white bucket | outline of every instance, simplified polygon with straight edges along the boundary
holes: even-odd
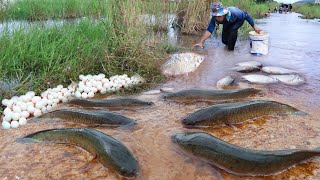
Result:
[[[256,33],[255,31],[251,31],[250,33],[249,31],[249,35],[251,43],[250,42],[251,48],[251,54],[256,55],[264,55],[268,54],[269,46],[269,34],[266,32],[261,31],[260,34]]]

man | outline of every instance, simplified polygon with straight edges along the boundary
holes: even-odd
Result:
[[[253,20],[249,14],[235,7],[224,7],[222,4],[218,3],[219,4],[213,3],[211,6],[212,14],[211,12],[212,17],[206,32],[203,35],[200,41],[191,47],[194,48],[198,46],[202,48],[205,41],[210,37],[213,32],[215,28],[215,23],[222,24],[223,24],[222,38],[222,42],[226,45],[227,45],[228,49],[232,51],[234,48],[237,38],[238,33],[238,29],[242,26],[245,20],[249,21],[248,22],[258,34],[261,30],[256,27]]]

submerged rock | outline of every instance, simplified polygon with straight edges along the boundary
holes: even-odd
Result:
[[[161,70],[164,75],[170,76],[174,76],[186,74],[192,72],[201,64],[205,57],[194,53],[181,53],[179,54],[173,54],[167,62],[161,66]]]

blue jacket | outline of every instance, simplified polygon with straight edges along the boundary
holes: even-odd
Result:
[[[236,7],[228,7],[228,8],[230,12],[226,16],[227,21],[221,24],[228,25],[232,25],[227,27],[233,28],[232,29],[232,30],[236,30],[240,28],[246,19],[252,27],[254,26],[254,22],[252,18],[248,13],[243,11]],[[216,22],[214,17],[212,17],[207,29],[211,34],[214,31]]]

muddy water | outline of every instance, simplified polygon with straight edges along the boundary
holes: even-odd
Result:
[[[164,87],[172,87],[177,90],[191,88],[215,89],[215,82],[227,75],[241,76],[230,69],[238,62],[253,60],[261,62],[265,65],[279,66],[292,69],[299,72],[307,80],[306,84],[296,87],[278,84],[267,86],[259,86],[241,82],[239,87],[254,87],[262,89],[263,93],[253,99],[267,99],[289,104],[310,114],[304,117],[294,116],[275,116],[260,118],[239,125],[210,129],[185,129],[180,122],[181,118],[190,113],[207,106],[205,103],[189,104],[180,104],[172,102],[161,101],[161,95],[137,95],[132,97],[155,102],[155,106],[143,109],[118,111],[120,113],[136,120],[138,124],[135,128],[129,129],[113,128],[95,128],[114,137],[128,146],[138,160],[141,167],[141,171],[137,179],[188,179],[192,180],[197,179],[320,179],[320,158],[313,159],[274,176],[264,177],[238,177],[217,168],[180,150],[177,146],[172,143],[170,138],[175,132],[196,131],[206,131],[226,141],[239,146],[253,149],[268,150],[291,149],[300,148],[307,149],[320,146],[320,122],[318,118],[320,114],[318,110],[320,97],[319,83],[320,79],[320,58],[320,49],[318,45],[320,38],[320,24],[300,19],[297,14],[273,14],[270,18],[262,20],[259,26],[271,34],[271,44],[269,55],[261,57],[249,55],[249,41],[238,41],[234,52],[228,52],[220,42],[220,37],[211,39],[206,45],[206,49],[199,52],[207,55],[205,60],[194,73],[173,79],[162,85]],[[30,123],[16,130],[0,130],[0,174],[2,179],[121,179],[98,163],[93,160],[93,156],[80,148],[72,146],[56,144],[16,143],[15,139],[39,130],[62,127],[75,127],[80,125],[58,122],[49,123],[45,122],[39,123]],[[200,38],[187,37],[180,39],[182,45],[190,46]]]

